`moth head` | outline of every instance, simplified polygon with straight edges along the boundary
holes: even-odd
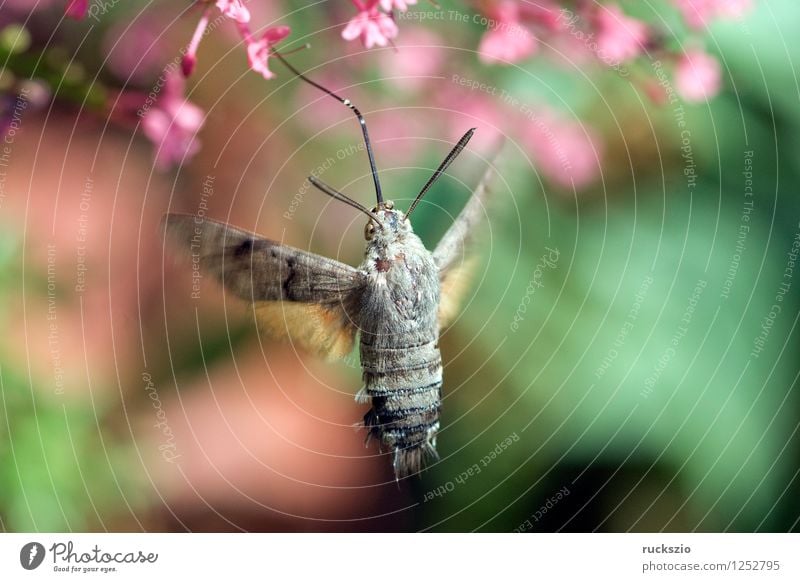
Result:
[[[365,226],[365,240],[372,241],[377,239],[394,240],[399,236],[404,234],[410,229],[409,225],[405,219],[405,215],[400,211],[395,209],[393,201],[387,199],[371,209],[372,214],[376,216],[380,221],[380,225],[377,225],[374,220],[369,220]]]

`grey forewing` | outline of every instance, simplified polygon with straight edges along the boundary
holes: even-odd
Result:
[[[217,221],[183,214],[167,214],[163,222],[165,232],[190,256],[199,257],[200,269],[214,277],[228,290],[246,301],[291,301],[326,304],[339,303],[353,304],[365,281],[365,275],[357,269],[337,261],[279,243]]]

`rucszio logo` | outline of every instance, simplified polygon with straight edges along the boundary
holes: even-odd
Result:
[[[43,545],[37,542],[29,542],[23,546],[20,552],[20,562],[23,568],[27,570],[32,570],[41,565],[45,557],[45,549]]]

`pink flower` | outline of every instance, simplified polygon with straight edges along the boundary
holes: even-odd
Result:
[[[163,91],[153,107],[147,111],[142,121],[142,126],[145,136],[156,146],[155,163],[159,169],[165,170],[174,165],[179,165],[199,151],[199,143],[196,139],[196,134],[204,123],[204,111],[184,98],[184,81],[178,73],[168,72]]]
[[[688,102],[703,102],[716,95],[721,87],[721,68],[719,62],[712,56],[700,50],[694,49],[686,52],[678,62],[675,72],[676,91]]]
[[[275,75],[268,69],[268,60],[271,47],[285,38],[290,34],[290,28],[287,26],[278,26],[267,29],[260,40],[253,40],[252,37],[247,38],[247,48],[248,60],[250,68],[256,72],[260,73],[265,79],[271,79]]]
[[[342,32],[342,38],[349,41],[360,37],[364,45],[368,49],[376,45],[381,46],[386,46],[391,38],[397,37],[398,29],[394,21],[389,15],[378,10],[378,0],[367,0],[363,2],[359,0],[354,0],[354,3],[359,10],[358,14],[352,18]]]
[[[445,58],[443,40],[428,28],[418,27],[412,27],[405,30],[397,45],[397,51],[380,51],[378,59],[384,71],[392,71],[392,75],[385,80],[391,83],[400,91],[412,91],[417,90],[429,84],[432,77],[439,73]]]
[[[183,75],[188,78],[193,73],[196,66],[197,61],[196,54],[188,54],[184,55],[181,61],[181,70]]]
[[[597,146],[599,142],[591,128],[581,124],[562,119],[550,112],[544,111],[529,119],[522,130],[522,138],[531,153],[537,168],[548,181],[563,188],[578,188],[588,185],[600,174],[600,161]]]
[[[216,7],[226,16],[240,23],[248,23],[250,20],[250,12],[243,4],[241,0],[217,0]]]
[[[381,0],[380,2],[383,9],[387,12],[391,12],[395,7],[398,11],[403,12],[407,11],[409,5],[415,5],[417,2],[417,0]]]
[[[492,28],[484,34],[478,48],[479,56],[482,61],[488,63],[503,63],[507,64],[521,61],[534,53],[538,47],[538,42],[531,32],[520,23],[519,13],[517,4],[510,0],[506,0],[496,7],[492,12],[491,16]]]
[[[645,24],[635,19],[627,17],[617,5],[606,5],[598,8],[595,18],[598,31],[597,42],[597,56],[606,63],[613,62],[618,63],[635,57],[641,52],[648,37],[648,29]]]
[[[181,62],[182,73],[187,77],[191,75],[196,65],[197,59],[197,52],[200,42],[205,34],[209,23],[211,6],[207,5],[203,12],[184,55]],[[223,15],[235,21],[241,33],[245,40],[249,45],[250,33],[247,23],[250,21],[250,12],[244,5],[241,0],[216,0],[216,7],[221,11]]]
[[[674,0],[675,5],[681,13],[688,26],[695,28],[701,28],[706,26],[713,20],[719,18],[739,18],[752,8],[753,0]]]
[[[85,18],[87,14],[89,5],[89,0],[69,0],[65,10],[66,15],[71,18],[78,20]]]
[[[538,45],[533,35],[522,27],[508,28],[502,26],[484,34],[478,48],[480,60],[486,63],[495,63],[508,64],[518,62],[535,53]]]

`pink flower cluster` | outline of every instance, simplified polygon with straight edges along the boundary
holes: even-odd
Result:
[[[504,0],[497,5],[490,7],[486,24],[489,29],[483,36],[478,49],[480,57],[486,63],[511,63],[518,62],[534,54],[538,48],[538,41],[531,31],[522,24],[522,18],[527,14],[516,1]]]
[[[551,184],[565,191],[587,187],[600,177],[603,151],[603,141],[601,135],[589,124],[565,115],[559,111],[543,103],[531,102],[522,107],[490,95],[449,91],[441,95],[441,108],[447,111],[454,101],[458,101],[458,111],[453,111],[445,118],[449,127],[448,136],[451,140],[457,140],[466,125],[478,127],[475,138],[476,146],[488,148],[503,135],[522,145],[540,175]]]
[[[721,88],[721,69],[715,58],[699,49],[693,49],[682,55],[670,52],[663,41],[663,34],[654,26],[627,15],[617,3],[580,2],[568,9],[554,0],[539,0],[534,4],[513,0],[488,0],[480,4],[482,12],[479,21],[486,29],[479,45],[479,58],[486,63],[515,64],[537,53],[543,41],[578,62],[590,57],[628,76],[626,65],[645,53],[660,60],[673,63],[676,89],[686,101],[702,101],[714,96]],[[716,19],[741,17],[753,4],[752,0],[671,0],[691,31],[707,25]]]
[[[341,33],[345,40],[351,40],[360,39],[367,49],[377,46],[386,46],[398,33],[398,28],[392,16],[393,9],[403,12],[408,9],[408,5],[416,4],[416,0],[351,0],[358,12],[355,16],[351,18]]]
[[[197,153],[199,146],[196,135],[204,123],[204,111],[184,98],[184,81],[174,71],[165,71],[163,89],[154,104],[143,114],[142,125],[144,134],[156,147],[156,166],[163,170],[183,163]],[[267,79],[274,78],[274,73],[269,69],[268,61],[272,47],[289,35],[290,29],[286,26],[269,27],[260,37],[250,30],[250,12],[241,0],[216,0],[214,5],[200,0],[197,5],[205,4],[198,24],[181,61],[182,76],[189,77],[196,67],[198,47],[208,27],[212,10],[217,8],[224,17],[234,22],[245,44],[249,67]]]
[[[250,13],[241,0],[216,0],[216,8],[220,10],[222,15],[234,21],[245,44],[249,67],[267,79],[275,77],[268,66],[268,59],[270,55],[271,47],[290,35],[290,29],[286,26],[277,26],[269,28],[259,37],[252,33],[249,25],[250,19]],[[194,70],[197,60],[197,51],[200,43],[208,27],[212,8],[209,4],[204,10],[181,62],[184,75],[188,77]]]
[[[717,94],[721,87],[722,83],[721,67],[717,59],[701,50],[697,49],[692,49],[686,51],[679,59],[675,68],[675,87],[677,91],[687,102],[703,102]]]
[[[195,155],[199,149],[199,143],[196,138],[197,133],[203,125],[205,114],[203,110],[186,99],[184,95],[184,81],[181,75],[175,71],[166,72],[161,93],[153,107],[146,111],[142,120],[142,128],[145,135],[156,147],[155,162],[157,169],[164,170],[180,165]]]
[[[722,86],[722,71],[717,59],[703,50],[695,38],[687,38],[690,49],[680,53],[670,49],[664,41],[664,34],[655,23],[648,23],[627,14],[616,0],[567,2],[556,0],[482,0],[476,4],[480,12],[469,20],[486,28],[478,45],[478,58],[485,63],[505,65],[517,63],[535,55],[546,45],[554,48],[562,56],[578,63],[593,59],[627,76],[629,66],[644,55],[668,65],[677,92],[688,102],[702,102],[714,96]],[[598,170],[598,141],[593,132],[542,108],[534,122],[521,124],[528,129],[520,136],[549,180],[564,187],[585,185],[596,177]],[[161,93],[142,116],[143,133],[156,145],[156,165],[162,169],[185,162],[199,150],[195,135],[203,124],[203,112],[184,97],[182,79],[170,70]],[[193,0],[200,13],[200,18],[180,62],[184,78],[190,76],[196,68],[198,49],[211,24],[212,15],[232,22],[242,40],[249,67],[267,80],[275,77],[268,64],[275,46],[291,33],[288,26],[273,26],[257,34],[251,28],[251,15],[243,0]],[[395,16],[408,10],[418,0],[350,0],[356,12],[341,29],[341,37],[347,41],[358,40],[367,48],[391,46],[399,34]],[[718,19],[740,17],[753,6],[753,0],[670,0],[692,34]],[[435,67],[436,51],[409,49],[400,50],[400,62],[407,56],[412,60],[405,64],[416,72],[420,67]],[[88,13],[89,0],[66,0],[66,15],[79,20]],[[647,79],[641,82],[656,100],[663,85]],[[477,103],[461,102],[466,111],[474,104],[476,114],[496,109]]]

